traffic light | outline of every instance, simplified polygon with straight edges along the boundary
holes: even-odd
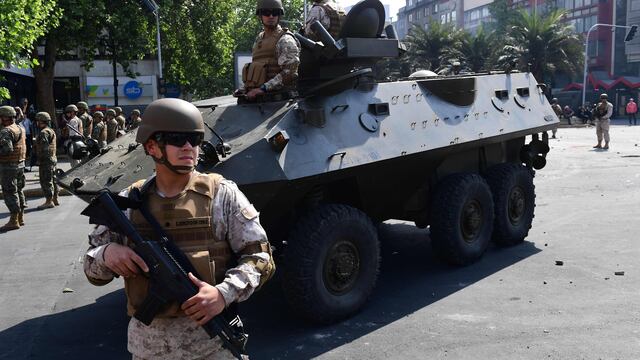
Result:
[[[638,25],[632,25],[631,28],[627,34],[624,41],[626,42],[630,41],[635,37],[638,27]]]

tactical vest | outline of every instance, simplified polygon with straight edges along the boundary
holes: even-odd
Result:
[[[45,136],[43,135],[48,134],[51,140],[49,144],[48,144],[46,148],[40,148],[41,145],[38,141],[37,146],[37,151],[38,161],[41,163],[57,162],[56,153],[56,136],[55,131],[48,127],[41,130],[40,136]]]
[[[81,120],[83,128],[83,136],[88,137],[92,136],[91,135],[90,131],[89,126],[92,120],[92,118],[88,113],[84,113],[78,117],[81,119]]]
[[[25,136],[23,129],[18,125],[14,123],[3,128],[10,131],[13,137],[13,151],[6,155],[0,155],[0,164],[12,164],[19,163],[25,160],[26,156],[26,145]]]
[[[97,141],[101,144],[106,143],[107,139],[107,130],[105,124],[101,120],[101,122],[94,124],[92,132],[91,137]]]
[[[326,3],[322,4],[317,3],[312,6],[314,7],[318,6],[323,8],[330,20],[330,24],[327,30],[334,39],[338,40],[346,14],[345,14],[344,10],[335,8]],[[315,34],[309,34],[309,38],[315,41],[319,41],[319,37]]]
[[[126,119],[121,115],[120,115],[116,117],[116,119],[118,126],[118,130],[124,130],[126,125]]]
[[[116,139],[117,137],[118,125],[117,120],[113,119],[107,120],[106,124],[107,132],[107,142],[110,143]]]
[[[252,62],[244,66],[242,76],[243,83],[246,90],[256,89],[273,78],[283,70],[278,64],[276,52],[276,47],[279,40],[285,35],[292,35],[287,28],[282,28],[278,26],[277,30],[268,37],[262,32],[262,38],[256,42],[253,48],[252,55]]]
[[[155,217],[172,240],[187,256],[203,281],[213,285],[222,282],[232,259],[232,252],[226,239],[215,239],[212,215],[213,200],[222,179],[220,175],[195,173],[183,193],[173,198],[163,198],[156,193],[154,184],[146,193],[146,203],[151,214]],[[137,277],[125,279],[125,290],[128,300],[128,314],[132,316],[145,299],[148,289],[148,279],[142,275]],[[131,220],[143,238],[158,240],[151,226],[144,218],[140,211],[132,211]],[[173,303],[160,313],[159,317],[172,317],[184,315],[180,308],[181,304]],[[133,185],[134,188],[141,188],[145,181],[141,181]]]

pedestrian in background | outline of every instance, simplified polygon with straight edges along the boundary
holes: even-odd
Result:
[[[633,125],[636,125],[637,120],[636,119],[636,115],[638,111],[638,108],[636,103],[635,103],[633,98],[631,98],[626,106],[626,112],[628,116],[629,120],[629,125],[631,125],[633,119]]]
[[[558,98],[553,98],[551,101],[551,105],[554,112],[558,117],[560,119],[563,115],[563,111],[561,107],[558,102]],[[554,139],[556,138],[557,128],[552,129],[552,138]]]
[[[609,148],[610,137],[609,134],[610,123],[610,119],[613,113],[613,106],[608,100],[608,94],[600,94],[600,101],[596,108],[596,132],[598,143],[592,148],[597,149],[601,149],[608,150]],[[603,138],[605,142],[604,146],[601,145]]]
[[[48,209],[59,205],[58,198],[58,187],[55,181],[55,174],[57,162],[56,151],[56,135],[51,126],[51,119],[49,114],[45,112],[36,113],[36,122],[41,131],[36,139],[34,152],[36,152],[39,166],[39,179],[42,190],[45,197],[45,201],[42,205],[38,206],[38,210]]]

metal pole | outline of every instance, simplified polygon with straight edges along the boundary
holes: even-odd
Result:
[[[304,5],[303,9],[304,15],[304,25],[305,27],[307,23],[307,19],[308,7],[307,2],[308,1],[304,0]]]
[[[589,36],[592,30],[599,26],[605,26],[615,28],[624,28],[628,29],[632,27],[630,26],[615,25],[609,24],[605,24],[597,23],[592,26],[587,33],[585,45],[584,71],[583,76],[582,104],[583,105],[585,104],[586,96],[587,79],[588,61],[588,54]],[[615,36],[613,38],[615,41]]]

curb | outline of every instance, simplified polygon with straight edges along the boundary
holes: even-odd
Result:
[[[44,196],[43,192],[41,188],[37,188],[39,189],[29,189],[22,191],[24,192],[25,198],[43,198]],[[59,192],[58,196],[71,196],[74,194],[71,194],[68,190],[61,188],[59,188]],[[0,193],[0,200],[4,200],[4,197],[2,193]]]

